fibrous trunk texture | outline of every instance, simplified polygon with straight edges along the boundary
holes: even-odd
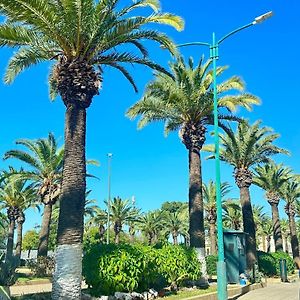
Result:
[[[15,253],[17,260],[17,264],[20,265],[20,261],[22,248],[22,241],[23,225],[25,221],[25,217],[24,213],[20,211],[20,214],[17,219],[17,236],[16,253]]]
[[[210,228],[209,226],[210,236],[210,246],[211,254],[214,255],[215,255],[217,251],[217,247],[216,242],[217,244],[216,237],[216,222],[210,222]]]
[[[246,247],[247,269],[252,271],[253,265],[257,262],[256,241],[256,235],[255,226],[252,208],[249,188],[252,182],[252,172],[245,168],[235,169],[235,180],[240,190],[240,199],[242,208],[242,212],[244,232],[246,233]]]
[[[300,269],[299,244],[296,228],[295,217],[296,211],[293,203],[288,203],[285,207],[286,212],[288,216],[289,221],[289,225],[291,240],[291,246],[292,250],[293,258],[298,268],[299,269]]]
[[[44,211],[42,220],[42,224],[40,233],[39,238],[38,253],[38,257],[43,256],[47,256],[48,252],[49,237],[51,221],[52,211],[52,205],[50,204],[46,204],[48,205],[44,205]]]
[[[69,61],[62,55],[54,71],[54,75],[59,93],[66,107],[65,140],[63,178],[61,195],[60,200],[60,208],[57,239],[58,245],[56,253],[56,264],[53,282],[52,299],[57,300],[81,299],[81,286],[82,276],[81,272],[83,225],[83,220],[86,186],[86,163],[85,150],[86,128],[86,108],[88,108],[93,98],[98,92],[100,82],[99,75],[95,72],[94,68],[85,61],[75,60]]]
[[[273,236],[275,244],[275,250],[278,251],[283,251],[283,242],[281,229],[280,222],[278,206],[280,198],[279,197],[279,196],[268,193],[267,196],[268,201],[271,207],[272,214],[273,232]]]

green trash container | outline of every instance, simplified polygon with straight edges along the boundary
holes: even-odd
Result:
[[[287,273],[287,266],[286,259],[280,259],[279,264],[280,273],[281,281],[284,282],[288,282]]]
[[[245,273],[246,271],[246,250],[245,246],[246,244],[245,239],[246,235],[243,231],[229,230],[224,230],[224,251],[226,267],[227,279],[227,283],[234,283],[238,284],[240,281],[240,274]]]

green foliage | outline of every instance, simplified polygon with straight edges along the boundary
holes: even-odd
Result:
[[[286,259],[287,267],[287,273],[290,274],[294,273],[295,267],[293,260],[288,254],[284,252],[266,253],[262,251],[258,251],[258,261],[259,271],[263,273],[264,275],[269,276],[278,276],[280,275],[280,271],[279,266],[280,259]]]
[[[156,248],[148,246],[136,245],[125,245],[127,244],[117,245],[111,244],[109,245],[93,245],[87,252],[83,260],[83,273],[86,283],[91,286],[93,295],[108,294],[112,294],[117,291],[129,292],[134,290],[137,291],[143,291],[151,287],[158,289],[173,282],[180,284],[184,279],[197,280],[200,276],[200,266],[194,250],[179,246],[174,246],[166,245]]]
[[[34,230],[30,230],[26,232],[23,238],[22,245],[22,249],[25,250],[29,250],[36,249],[38,248],[39,238],[39,234]]]
[[[84,249],[88,249],[92,247],[93,245],[98,244],[99,244],[100,241],[99,230],[97,227],[91,227],[86,231],[84,233],[83,241]]]
[[[165,201],[161,206],[161,211],[166,211],[170,213],[173,213],[181,211],[185,207],[186,203],[178,201]]]
[[[206,257],[206,263],[207,271],[208,275],[212,276],[216,276],[217,274],[217,266],[218,256],[216,255],[209,255],[207,256]]]

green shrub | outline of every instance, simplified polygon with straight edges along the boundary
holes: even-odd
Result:
[[[279,267],[280,259],[286,259],[287,266],[287,270],[288,274],[290,274],[294,273],[295,267],[293,260],[289,255],[289,254],[283,252],[267,253],[262,251],[258,251],[258,261],[259,271],[263,273],[264,275],[269,276],[280,276],[280,271]]]
[[[45,277],[52,276],[54,272],[55,264],[54,258],[50,257],[46,256],[48,257],[38,257],[37,260],[29,260],[27,263],[28,268],[29,268],[34,276],[39,277]]]
[[[194,280],[200,278],[200,266],[194,251],[180,246],[165,245],[160,248],[138,245],[125,245],[127,244],[117,245],[111,244],[109,245],[93,245],[86,253],[83,260],[83,273],[86,282],[91,288],[91,293],[97,296],[105,294],[106,295],[112,294],[117,291],[123,292],[140,291],[144,291],[152,287],[158,289],[175,282],[180,284],[184,279],[189,279]]]
[[[289,274],[293,274],[295,270],[295,264],[291,256],[288,254],[287,253],[278,251],[279,252],[272,253],[272,255],[276,262],[276,273],[279,277],[280,273],[280,269],[279,267],[280,259],[285,259],[286,261],[287,269],[287,273]]]
[[[218,256],[216,255],[210,255],[206,256],[206,263],[207,271],[208,275],[213,276],[213,275],[216,276],[217,274],[217,268]]]

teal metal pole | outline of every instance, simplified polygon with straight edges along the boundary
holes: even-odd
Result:
[[[218,113],[217,85],[216,73],[217,73],[218,46],[218,43],[216,43],[215,34],[214,32],[212,38],[213,39],[211,48],[210,53],[210,57],[213,63],[213,82],[214,122],[215,153],[215,157],[216,197],[217,219],[217,226],[218,248],[217,278],[218,300],[228,300],[227,289],[226,267],[224,259],[224,242],[223,235],[222,212],[221,191],[220,168],[219,138]]]

